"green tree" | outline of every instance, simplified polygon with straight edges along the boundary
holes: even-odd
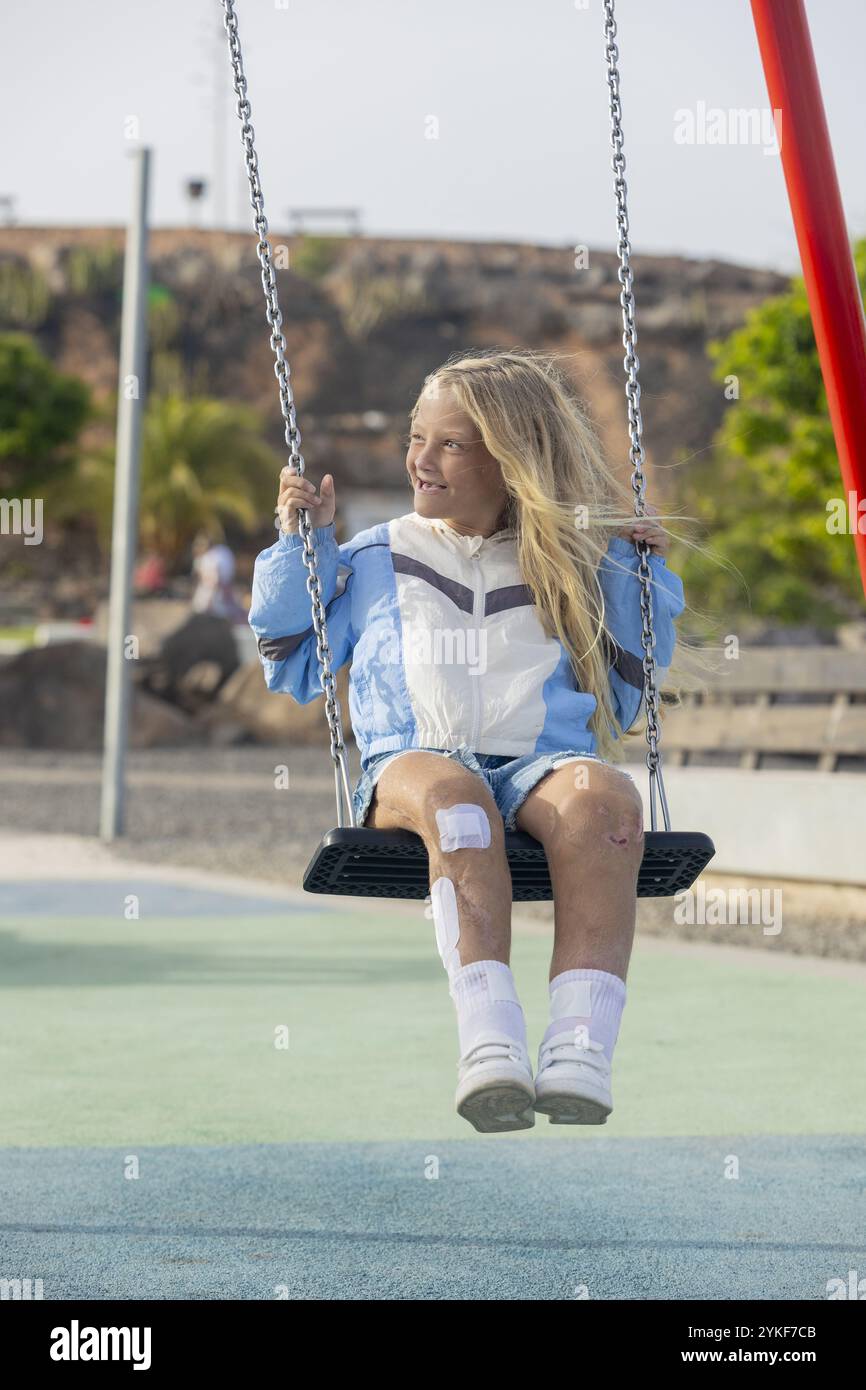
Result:
[[[81,430],[90,415],[90,391],[84,382],[58,371],[26,334],[0,335],[0,492],[5,496],[48,496],[71,474],[76,462],[76,445]]]
[[[174,562],[182,556],[199,530],[206,529],[219,535],[227,521],[252,531],[273,510],[280,462],[274,450],[262,440],[255,412],[231,402],[169,395],[152,399],[146,409],[143,427],[140,478],[140,545]],[[95,516],[102,541],[107,544],[110,535],[115,459],[113,446],[83,458],[66,504],[69,515],[89,512]]]
[[[20,258],[0,258],[0,319],[5,327],[17,330],[35,330],[41,327],[47,318],[52,304],[51,290],[45,276],[39,270]]]
[[[670,562],[683,576],[689,601],[717,612],[748,609],[751,614],[785,623],[811,623],[827,628],[862,612],[862,590],[852,536],[829,532],[827,503],[844,495],[804,282],[797,277],[786,294],[768,300],[750,314],[741,328],[709,348],[717,381],[736,381],[738,396],[729,407],[708,461],[689,465],[681,495],[685,510],[707,524],[706,542],[725,564],[720,566],[675,547]],[[862,294],[866,278],[866,242],[855,246],[855,261]]]
[[[88,299],[104,295],[120,296],[123,278],[124,252],[122,245],[109,244],[105,245],[74,245],[69,247],[64,258],[64,267],[67,290],[72,295]]]
[[[304,235],[292,251],[290,257],[290,267],[295,273],[312,281],[318,281],[325,277],[340,259],[340,250],[339,239],[335,237]]]

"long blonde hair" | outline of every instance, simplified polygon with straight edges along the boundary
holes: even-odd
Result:
[[[615,717],[609,680],[610,654],[606,641],[604,601],[597,573],[611,534],[634,520],[634,495],[630,485],[618,479],[606,462],[597,439],[572,386],[551,355],[528,349],[486,349],[457,355],[428,375],[412,414],[413,419],[425,395],[449,389],[479,431],[490,454],[498,461],[508,498],[503,522],[516,528],[519,567],[548,636],[557,636],[570,656],[579,689],[594,695],[598,704],[589,722],[601,757],[620,759],[623,733]],[[635,584],[635,612],[639,613],[637,588]]]

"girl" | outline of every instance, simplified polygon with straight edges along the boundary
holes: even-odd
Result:
[[[565,377],[550,357],[528,350],[488,350],[451,359],[429,377],[411,414],[406,465],[415,510],[336,544],[334,479],[326,474],[320,487],[284,468],[277,504],[279,539],[256,561],[251,620],[269,687],[306,704],[321,692],[296,513],[306,507],[314,527],[334,671],[351,658],[349,706],[363,771],[353,795],[358,826],[410,829],[423,838],[429,855],[432,916],[457,1015],[459,1046],[457,1111],[483,1133],[530,1128],[538,1111],[557,1124],[603,1124],[612,1110],[611,1063],[622,1014],[635,924],[637,876],[643,853],[642,801],[633,779],[614,763],[641,707],[643,681],[637,539],[650,544],[658,686],[670,665],[676,640],[673,621],[684,608],[681,580],[665,567],[668,538],[657,517],[635,521],[632,492],[611,474]],[[550,973],[550,1017],[533,1079],[522,1010],[509,965],[511,886],[503,833],[517,827],[535,837],[545,848],[554,892],[555,936]]]

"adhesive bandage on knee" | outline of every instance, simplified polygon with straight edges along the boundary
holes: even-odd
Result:
[[[446,809],[436,811],[437,828],[440,834],[440,847],[444,853],[465,848],[475,848],[482,849],[489,846],[491,837],[489,820],[483,808],[474,804],[456,804]]]
[[[607,1059],[611,1062],[626,998],[626,985],[622,979],[604,971],[587,969],[567,971],[556,976],[550,983],[550,1012],[551,1022],[544,1036],[545,1042],[555,1035],[570,1032],[578,1046],[586,1046],[589,1040],[601,1043]]]

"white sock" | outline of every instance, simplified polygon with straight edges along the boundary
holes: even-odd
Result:
[[[504,1034],[526,1049],[526,1030],[524,1014],[518,999],[513,976],[509,966],[497,961],[480,961],[458,968],[449,982],[449,992],[454,1002],[457,1013],[459,1041],[461,1056],[488,1033]]]
[[[579,1028],[583,1036],[601,1044],[608,1062],[612,1062],[613,1053],[626,1000],[626,985],[622,979],[606,972],[592,969],[564,971],[550,981],[551,1022],[544,1036],[544,1042],[558,1033],[571,1032]]]

